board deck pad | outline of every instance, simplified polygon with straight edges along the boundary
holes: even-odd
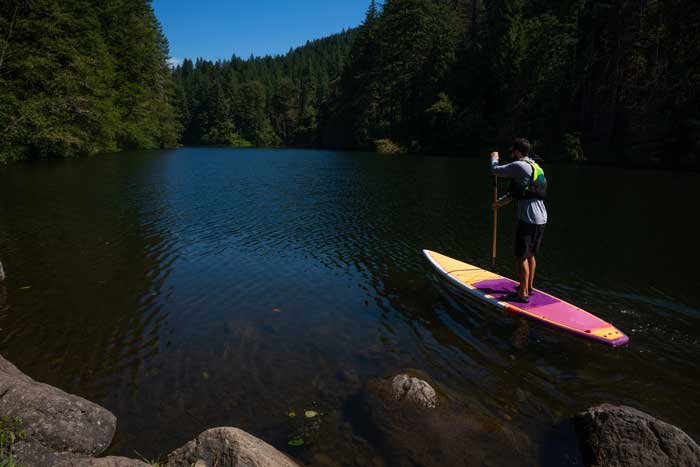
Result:
[[[534,319],[579,335],[614,346],[627,344],[630,339],[611,324],[576,306],[536,289],[529,299],[529,304],[505,300],[504,297],[516,291],[518,286],[517,282],[483,269],[428,250],[424,250],[425,255],[433,265],[446,277],[472,295],[484,301],[513,312],[522,314]]]

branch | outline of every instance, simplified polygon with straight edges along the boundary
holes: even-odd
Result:
[[[16,119],[10,124],[5,127],[1,132],[0,130],[0,135],[3,135],[11,130],[17,126],[17,124],[26,118],[26,114]]]

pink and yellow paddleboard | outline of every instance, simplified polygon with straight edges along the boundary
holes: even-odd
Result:
[[[423,250],[424,254],[437,270],[458,286],[464,289],[477,298],[509,311],[519,313],[534,319],[579,335],[614,346],[619,346],[628,343],[629,338],[611,324],[578,307],[536,289],[528,304],[516,302],[504,301],[503,297],[517,290],[517,282],[475,266],[453,259],[441,254],[427,250]]]

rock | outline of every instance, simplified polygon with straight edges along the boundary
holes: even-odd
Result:
[[[1,262],[0,263],[0,282],[5,280],[6,276]]]
[[[26,434],[26,438],[13,444],[13,451],[18,465],[35,466],[53,465],[74,457],[91,457],[101,454],[110,444],[116,429],[116,419],[114,415],[98,405],[76,396],[68,394],[51,386],[37,382],[22,373],[12,364],[0,356],[0,417],[18,417],[21,421],[21,428]]]
[[[402,374],[394,377],[392,381],[392,390],[394,398],[398,400],[416,404],[420,406],[431,408],[435,408],[437,404],[437,396],[435,390],[427,382],[417,378]]]
[[[24,379],[27,381],[31,381],[31,378],[25,375],[11,363],[5,359],[0,355],[0,374],[5,374],[16,377]]]
[[[17,464],[23,467],[44,467],[53,466],[67,460],[73,459],[75,454],[68,452],[58,452],[49,447],[44,446],[37,442],[33,442],[31,439],[17,442],[13,445],[12,454]]]
[[[208,467],[300,467],[296,463],[270,445],[240,429],[223,427],[210,429],[202,433],[193,440],[171,453],[167,460],[167,467],[190,467],[201,460]]]
[[[404,467],[420,465],[424,467],[490,465],[536,465],[536,453],[528,437],[501,419],[493,418],[494,423],[485,415],[470,411],[463,407],[452,407],[445,397],[438,398],[427,376],[415,371],[410,372],[416,376],[370,379],[355,403],[360,405],[349,409],[354,413],[353,422],[357,429],[365,438],[376,442],[384,454],[387,465]],[[426,399],[433,404],[425,404]],[[433,391],[426,391],[428,387]]]
[[[577,415],[575,421],[585,465],[600,467],[647,467],[665,467],[700,466],[700,447],[688,435],[678,428],[631,407],[602,404]]]
[[[151,467],[151,465],[142,461],[123,457],[109,456],[110,457],[98,458],[81,458],[73,459],[59,463],[54,467]]]

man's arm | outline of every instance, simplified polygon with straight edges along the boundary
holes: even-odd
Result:
[[[513,169],[512,164],[507,164],[502,166],[498,166],[499,158],[498,152],[493,151],[490,155],[491,159],[491,172],[493,175],[507,178],[511,178],[515,176],[512,169]],[[493,203],[493,207],[497,209],[505,206],[509,204],[514,200],[508,193],[501,197]]]
[[[517,167],[512,163],[504,165],[498,165],[499,161],[499,156],[498,152],[493,151],[490,155],[491,159],[491,173],[496,176],[506,178],[514,178],[517,174]]]

